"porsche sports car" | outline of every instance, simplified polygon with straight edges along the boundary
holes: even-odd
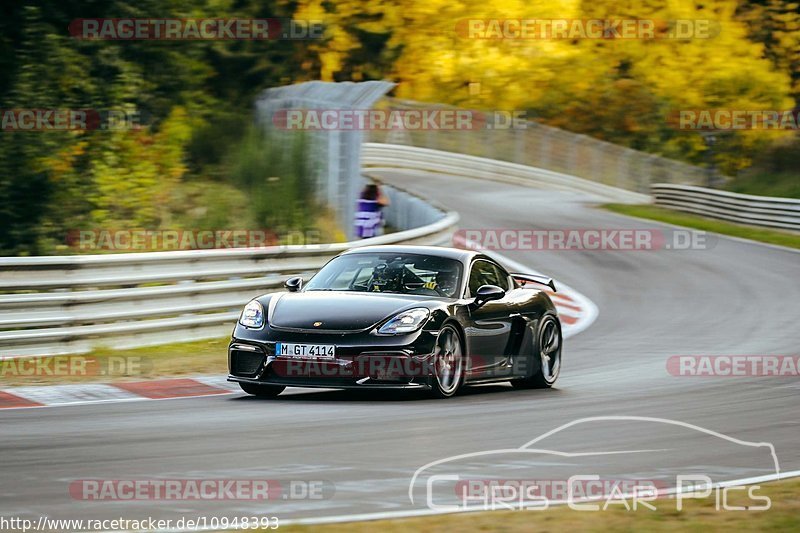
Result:
[[[276,397],[287,386],[336,388],[423,388],[440,398],[453,396],[462,385],[508,381],[520,388],[551,388],[560,372],[562,344],[561,324],[555,307],[543,287],[556,288],[551,278],[529,274],[510,274],[492,258],[474,251],[426,246],[367,246],[344,252],[327,263],[306,285],[299,276],[286,280],[286,292],[266,294],[247,303],[233,332],[229,350],[229,381],[238,382],[245,393],[265,397]]]

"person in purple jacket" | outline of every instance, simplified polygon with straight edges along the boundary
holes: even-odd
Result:
[[[358,238],[367,238],[377,236],[380,232],[383,220],[382,211],[383,207],[389,205],[389,200],[382,192],[377,184],[367,184],[362,191],[356,207],[354,226],[355,224],[355,233]]]

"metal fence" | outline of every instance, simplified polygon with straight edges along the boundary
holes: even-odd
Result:
[[[218,337],[228,333],[243,304],[257,294],[280,288],[284,279],[291,275],[310,275],[332,256],[352,246],[395,243],[450,244],[459,217],[398,188],[385,186],[392,205],[386,210],[387,223],[398,232],[356,242],[263,248],[86,256],[0,258],[0,357],[75,353],[101,346],[120,348]],[[335,210],[343,226],[351,229],[355,200],[366,179],[362,172],[362,143],[367,177],[371,168],[419,169],[512,183],[538,184],[588,192],[616,201],[646,202],[652,182],[703,183],[705,170],[530,122],[526,129],[466,131],[371,131],[369,139],[381,142],[364,144],[361,131],[310,132],[318,198]],[[278,110],[300,108],[367,109],[393,85],[381,82],[331,84],[311,82],[267,91],[256,105],[261,121],[269,125]],[[692,209],[710,211],[710,203],[720,203],[763,222],[763,210],[777,208],[776,200],[723,193],[702,191],[658,185],[654,190],[660,202],[693,202]],[[797,201],[788,201],[781,216],[797,217]]]
[[[358,192],[364,185],[364,178],[360,173],[359,160],[363,142],[411,146],[475,156],[490,160],[502,161],[590,181],[603,185],[647,195],[654,183],[675,183],[700,186],[708,182],[708,169],[646,153],[531,121],[508,122],[507,117],[491,113],[474,112],[473,116],[482,124],[476,129],[360,129],[306,130],[302,132],[310,138],[318,199],[334,209],[341,225],[352,239],[353,212]],[[377,106],[385,111],[432,110],[456,110],[451,106],[416,102],[383,97],[395,85],[381,80],[359,83],[337,83],[311,82],[266,90],[256,104],[261,123],[272,127],[276,114],[289,109],[342,110],[366,110]],[[273,131],[281,135],[292,135],[291,131],[282,131],[273,127]]]
[[[647,195],[560,173],[524,165],[469,155],[410,146],[378,143],[365,143],[362,152],[362,165],[367,173],[380,169],[412,170],[447,174],[521,185],[583,192],[591,195],[599,201],[622,203],[650,203],[651,197]]]
[[[471,155],[519,164],[573,176],[647,195],[653,183],[675,183],[702,185],[708,181],[707,169],[639,151],[531,121],[525,121],[517,127],[510,127],[500,116],[476,112],[475,116],[487,125],[477,129],[434,129],[371,131],[367,140],[371,142],[408,145]],[[448,106],[390,99],[385,99],[377,104],[387,110],[430,109],[455,109]]]
[[[656,184],[651,188],[656,204],[674,209],[743,224],[800,231],[800,200],[740,194],[698,187],[664,184]]]
[[[365,182],[360,173],[359,161],[363,134],[358,130],[339,131],[335,130],[288,130],[277,125],[281,112],[306,109],[331,110],[368,109],[393,87],[393,83],[381,81],[371,81],[358,83],[348,82],[334,83],[314,81],[299,84],[267,89],[256,102],[257,119],[279,140],[288,140],[294,135],[303,135],[310,144],[308,151],[312,159],[311,166],[317,199],[335,212],[339,223],[349,238],[353,238],[353,218],[356,199]]]

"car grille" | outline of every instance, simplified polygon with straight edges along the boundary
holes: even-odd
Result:
[[[231,374],[239,376],[252,377],[256,375],[260,368],[264,360],[265,356],[264,352],[259,348],[250,345],[244,346],[242,345],[238,346],[234,345],[230,350],[230,368]]]

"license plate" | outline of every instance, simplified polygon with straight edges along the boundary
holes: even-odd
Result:
[[[329,359],[335,358],[335,345],[320,345],[308,344],[288,343],[278,342],[276,345],[276,356],[287,357],[306,358]]]

